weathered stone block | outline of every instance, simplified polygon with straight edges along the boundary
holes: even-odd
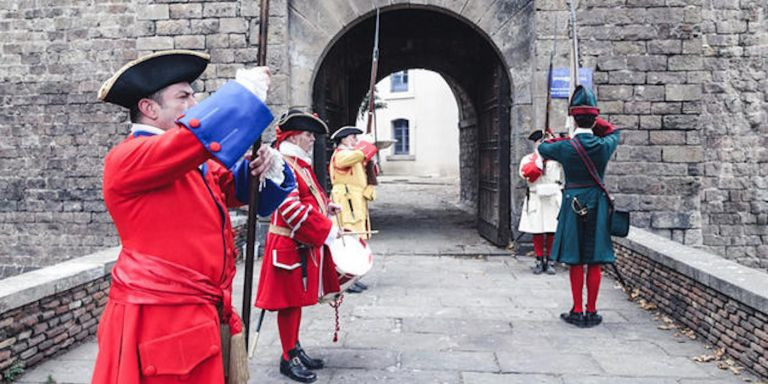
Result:
[[[665,146],[662,151],[662,157],[664,162],[680,162],[693,163],[703,161],[703,151],[701,147],[697,146]]]
[[[169,7],[170,18],[175,19],[179,19],[184,18],[189,19],[196,18],[200,18],[203,16],[202,9],[202,4],[198,3],[191,3],[187,4],[170,4]],[[256,2],[246,2],[249,3],[254,3],[259,4]]]
[[[245,33],[248,29],[248,23],[241,18],[220,18],[219,21],[219,33]]]
[[[648,46],[647,48],[649,54],[678,54],[682,52],[682,40],[653,40],[648,42]]]
[[[703,67],[703,61],[700,56],[692,55],[676,55],[668,57],[668,69],[671,71],[675,71],[677,70],[684,71],[701,70]]]
[[[201,50],[205,48],[205,37],[200,35],[184,35],[182,36],[174,36],[174,47],[178,49],[184,49]]]
[[[604,85],[602,86],[598,86],[598,98],[601,100],[631,100],[633,93],[633,88],[630,86],[622,86]]]
[[[664,101],[664,92],[665,90],[663,86],[651,85],[638,85],[634,87],[634,100],[639,101]]]
[[[168,4],[149,4],[138,7],[136,16],[138,20],[161,20],[169,18],[169,8]]]
[[[691,130],[698,128],[698,116],[692,115],[665,115],[662,120],[664,129],[668,129]]]
[[[630,56],[626,58],[627,62],[627,69],[639,71],[652,71],[667,70],[667,57],[659,55],[646,55],[644,56]]]
[[[702,88],[699,84],[694,85],[678,84],[670,84],[665,86],[665,97],[667,101],[691,101],[700,100],[702,95]]]
[[[621,70],[619,71],[613,71],[609,73],[609,83],[614,84],[644,84],[646,81],[646,73],[626,70]]]
[[[233,2],[213,2],[209,3],[203,3],[203,17],[233,17],[237,16],[236,11],[238,3]]]
[[[651,144],[664,145],[686,145],[686,131],[653,131],[649,133],[649,140]],[[666,152],[666,148],[663,150]]]
[[[174,45],[174,41],[172,37],[164,36],[157,36],[155,37],[141,37],[137,39],[136,45],[136,49],[141,50],[146,50],[151,51],[173,49]]]
[[[682,110],[682,103],[678,102],[652,102],[651,105],[651,114],[656,115],[681,114]]]

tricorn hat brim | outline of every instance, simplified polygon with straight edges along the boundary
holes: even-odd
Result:
[[[141,99],[147,97],[164,88],[175,83],[186,82],[192,83],[204,72],[210,60],[210,55],[187,50],[171,50],[158,52],[137,59],[126,64],[111,77],[103,83],[98,93],[98,99],[107,102],[130,108],[134,107]]]
[[[306,131],[321,134],[328,134],[328,126],[318,116],[295,109],[291,109],[282,115],[277,123],[281,131],[285,132],[290,131]]]
[[[528,139],[535,142],[541,140],[544,136],[543,132],[541,130],[537,130],[533,132],[528,136]]]
[[[340,141],[344,138],[351,135],[358,135],[363,133],[362,129],[352,126],[346,126],[340,128],[333,133],[330,138],[335,141]]]

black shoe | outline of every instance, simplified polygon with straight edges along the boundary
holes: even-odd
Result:
[[[301,362],[297,355],[298,353],[295,348],[288,353],[290,358],[287,362],[281,355],[280,364],[280,373],[295,381],[306,383],[312,383],[316,381],[317,377],[315,373],[308,370]]]
[[[546,273],[550,275],[554,275],[556,274],[555,263],[551,261],[549,261],[546,265]]]
[[[297,342],[295,348],[298,357],[302,364],[308,369],[312,370],[316,370],[324,368],[324,360],[312,358],[308,356],[301,346],[299,342]]]
[[[346,292],[351,293],[362,293],[363,291],[364,290],[354,284],[351,284],[346,290]]]
[[[353,285],[358,287],[359,288],[363,290],[367,290],[368,288],[368,286],[360,281],[358,279]]]
[[[601,324],[602,320],[602,316],[600,315],[596,312],[586,312],[585,316],[584,317],[585,327],[593,327],[598,325]]]
[[[537,258],[537,260],[535,264],[531,267],[533,271],[533,274],[538,275],[544,272],[546,266],[545,265],[542,259],[543,258]]]
[[[572,310],[559,316],[563,321],[581,328],[585,327],[585,315],[581,312],[575,312]]]

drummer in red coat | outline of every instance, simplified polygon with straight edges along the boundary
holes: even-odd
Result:
[[[269,71],[264,67],[238,71],[235,79],[198,104],[190,85],[205,69],[209,61],[208,55],[190,51],[165,51],[146,56],[127,64],[101,86],[98,99],[131,109],[131,134],[108,153],[105,160],[103,186],[104,202],[113,219],[122,243],[122,250],[112,271],[112,284],[98,330],[98,354],[92,379],[95,384],[151,384],[174,383],[184,380],[193,383],[245,383],[247,371],[230,369],[225,380],[225,369],[234,366],[223,361],[223,355],[245,355],[244,341],[239,343],[241,351],[234,347],[242,337],[242,324],[231,303],[236,254],[231,223],[227,209],[247,202],[250,178],[271,175],[263,184],[258,212],[263,216],[269,215],[295,186],[292,172],[283,165],[278,155],[263,147],[257,160],[240,159],[274,118],[264,103],[269,83]],[[230,352],[222,351],[222,344],[231,335]]]
[[[302,382],[314,382],[317,375],[309,370],[324,368],[324,361],[310,358],[302,348],[299,341],[299,335],[302,307],[317,304],[319,297],[339,292],[339,285],[335,267],[327,247],[337,237],[338,231],[329,216],[339,213],[340,207],[330,201],[313,173],[311,153],[315,140],[315,135],[324,135],[328,133],[327,125],[315,115],[292,109],[282,116],[278,124],[276,145],[294,172],[298,186],[281,204],[273,214],[267,236],[255,307],[278,311],[277,322],[283,352],[280,361],[280,372],[294,380]]]

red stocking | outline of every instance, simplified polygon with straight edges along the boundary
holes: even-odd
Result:
[[[547,233],[546,236],[546,248],[548,258],[550,255],[551,257],[552,246],[554,238],[554,233]]]
[[[582,300],[584,280],[584,270],[583,265],[571,265],[569,271],[571,286],[573,301],[573,311],[579,313],[583,312],[582,305]]]
[[[283,351],[283,357],[286,361],[290,358],[288,352],[294,348],[297,341],[299,324],[300,324],[301,314],[301,308],[292,307],[279,310],[277,317],[278,329]]]
[[[587,312],[596,312],[596,303],[598,295],[600,285],[601,277],[601,265],[598,264],[588,265],[587,274]]]
[[[534,234],[532,239],[533,241],[534,250],[537,258],[539,258],[543,257],[544,253],[544,240],[545,234]]]

